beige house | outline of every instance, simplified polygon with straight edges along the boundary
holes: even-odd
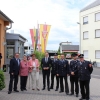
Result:
[[[6,31],[11,28],[13,21],[9,18],[0,10],[0,52],[2,55],[2,57],[0,67],[1,69],[3,66],[5,61],[4,60],[5,56],[5,52],[6,40]],[[9,28],[5,27],[8,26]],[[9,27],[9,26],[10,26],[11,27]]]
[[[100,41],[100,0],[96,0],[96,1],[86,7],[80,11],[80,23],[79,21],[80,27],[80,52],[84,54],[85,55],[85,59],[87,60],[91,60],[92,62],[95,61],[97,62],[97,66],[100,67],[100,43],[99,45]]]

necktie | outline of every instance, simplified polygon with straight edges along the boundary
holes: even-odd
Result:
[[[19,65],[19,59],[17,59],[18,67]]]
[[[48,59],[47,57],[47,61],[48,63]]]
[[[45,59],[46,63],[48,62],[47,56]]]

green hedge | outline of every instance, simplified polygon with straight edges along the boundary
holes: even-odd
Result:
[[[4,79],[5,79],[3,71],[0,70],[0,89],[1,91],[4,87],[5,89],[5,83]]]

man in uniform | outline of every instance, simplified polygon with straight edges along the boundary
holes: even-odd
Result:
[[[54,83],[54,76],[56,76],[56,90],[54,91],[58,91],[59,85],[59,76],[57,76],[58,66],[58,60],[59,62],[58,57],[56,53],[54,56],[54,60],[53,58],[51,66],[52,67],[51,74],[51,88],[49,89],[53,89]]]
[[[58,93],[60,93],[64,92],[63,79],[64,77],[65,83],[65,91],[68,96],[69,92],[69,89],[68,84],[67,77],[69,73],[69,65],[67,59],[66,61],[63,53],[61,56],[61,58],[58,63],[58,72],[57,76],[61,77],[60,78],[60,92]]]
[[[74,84],[75,82],[75,87],[76,97],[78,97],[79,90],[78,79],[78,71],[77,66],[79,61],[77,59],[77,55],[78,54],[74,53],[71,55],[73,59],[70,63],[70,67],[69,68],[70,72],[70,76],[71,88],[71,94],[69,95],[74,95]]]
[[[50,67],[51,63],[51,59],[49,57],[48,53],[46,51],[45,56],[41,61],[41,65],[43,74],[43,89],[41,90],[45,90],[46,77],[47,77],[47,81],[48,91],[50,91],[49,82],[50,84],[49,79],[50,73],[50,69],[51,65]]]
[[[82,97],[78,100],[85,100],[83,99],[88,100],[90,99],[90,94],[89,85],[91,77],[91,74],[93,70],[92,64],[88,61],[84,60],[84,55],[82,54],[79,55],[80,60],[78,64],[78,71],[80,83],[81,93]]]

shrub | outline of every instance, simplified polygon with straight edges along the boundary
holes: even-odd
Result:
[[[5,80],[3,71],[0,70],[0,89],[1,91],[4,87],[5,89],[5,83],[4,78]]]

